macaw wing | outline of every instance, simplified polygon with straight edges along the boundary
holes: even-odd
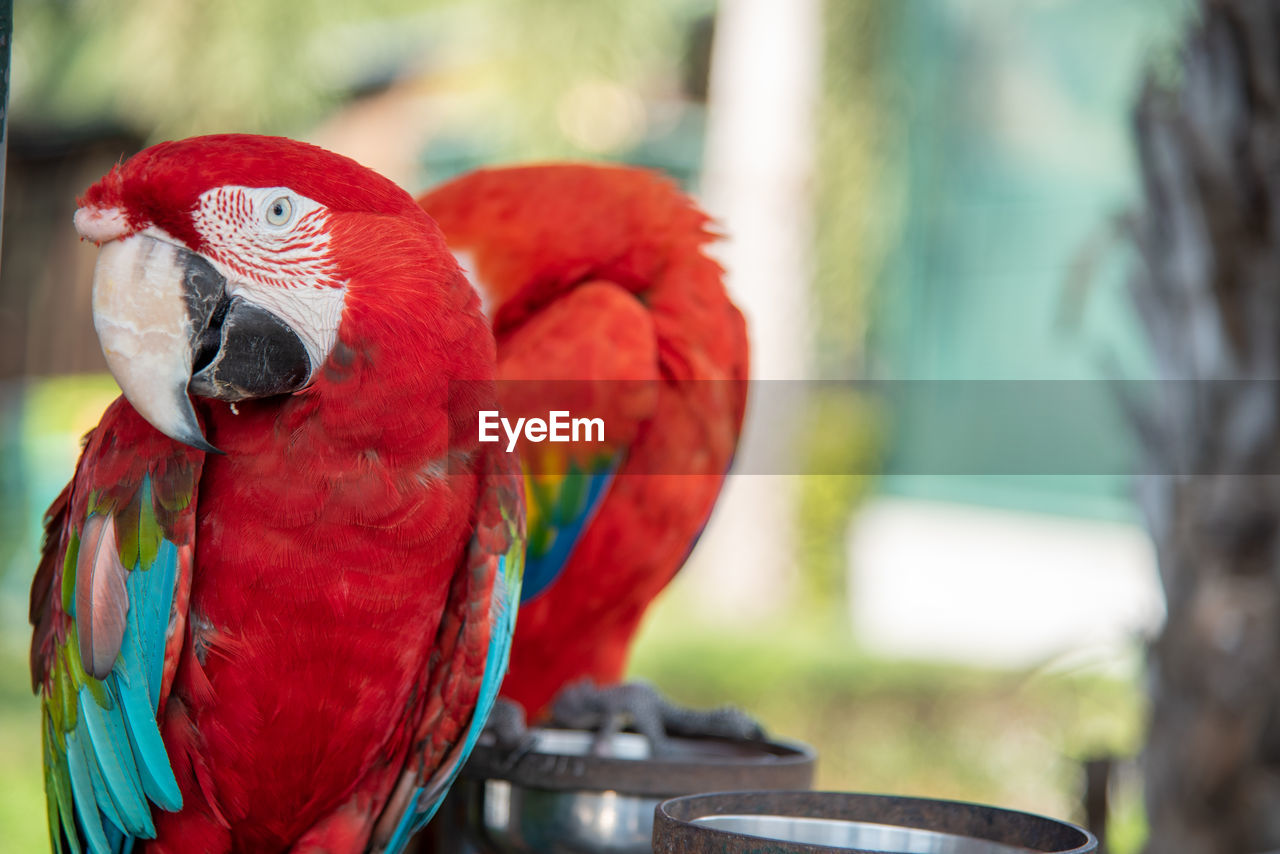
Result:
[[[479,170],[451,181],[419,197],[419,203],[440,226],[448,242],[492,308],[498,351],[499,402],[506,417],[546,417],[553,409],[604,420],[604,441],[567,446],[522,445],[530,530],[522,601],[533,600],[553,585],[604,499],[630,448],[655,411],[661,382],[659,336],[643,284],[669,263],[659,245],[637,242],[636,233],[649,234],[643,218],[657,211],[667,226],[667,215],[685,221],[702,242],[704,218],[666,180],[639,170],[570,165]],[[539,295],[535,300],[519,297],[528,290]]]
[[[622,453],[602,453],[586,461],[585,465],[563,457],[525,462],[525,484],[528,521],[528,544],[525,561],[525,577],[521,602],[528,602],[550,587],[564,568],[576,544],[602,503],[622,458]]]
[[[49,825],[54,852],[117,854],[130,850],[134,839],[155,837],[150,804],[173,811],[183,802],[157,722],[170,688],[184,637],[194,549],[194,489],[201,472],[203,454],[167,439],[144,422],[122,398],[115,401],[89,436],[73,479],[47,513],[43,557],[32,589],[31,616],[35,626],[32,651],[33,680],[42,693],[42,734]]]
[[[643,304],[626,289],[608,280],[586,282],[546,305],[499,339],[499,396],[505,415],[531,417],[557,411],[600,420],[602,432],[566,444],[523,443],[520,448],[525,479],[529,537],[522,602],[533,600],[554,584],[604,500],[632,445],[655,411],[661,384],[653,319]]]
[[[433,816],[474,747],[491,710],[506,671],[522,581],[525,546],[525,513],[516,459],[510,454],[496,452],[487,454],[478,497],[475,530],[465,556],[466,564],[454,577],[430,661],[427,685],[428,698],[425,713],[413,740],[413,753],[375,828],[369,851],[403,852],[406,844]],[[470,711],[469,697],[475,697],[474,709],[468,716],[459,712]]]

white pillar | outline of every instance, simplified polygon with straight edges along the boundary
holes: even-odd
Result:
[[[702,182],[703,202],[727,237],[714,251],[727,269],[729,292],[747,317],[751,347],[751,373],[753,380],[805,380],[810,335],[807,318],[813,252],[812,195],[822,48],[822,0],[721,0],[713,49],[706,152]],[[792,544],[794,477],[753,475],[751,471],[795,471],[795,461],[779,463],[793,444],[795,410],[775,404],[777,399],[795,400],[795,387],[775,397],[766,384],[754,387],[735,470],[744,473],[730,478],[686,580],[710,609],[734,618],[765,613],[784,602],[795,554]]]

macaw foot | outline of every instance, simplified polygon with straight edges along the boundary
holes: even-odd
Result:
[[[508,768],[513,767],[520,759],[534,748],[536,741],[535,737],[527,725],[523,708],[518,704],[499,696],[495,702],[486,721],[481,739],[489,739],[496,750],[507,755],[501,764]]]
[[[595,731],[591,753],[607,756],[609,743],[613,735],[625,729],[633,730],[648,739],[655,757],[666,757],[676,753],[671,737],[707,737],[740,740],[763,740],[767,736],[762,726],[741,710],[729,706],[708,710],[687,709],[676,705],[661,696],[653,686],[640,681],[602,687],[585,680],[565,687],[553,702],[549,726]]]

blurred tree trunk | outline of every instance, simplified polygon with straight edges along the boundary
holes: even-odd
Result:
[[[1152,715],[1144,760],[1151,854],[1245,854],[1280,849],[1280,476],[1280,244],[1280,0],[1206,0],[1184,47],[1177,81],[1150,80],[1137,107],[1136,124],[1145,208],[1135,220],[1135,235],[1144,263],[1133,281],[1134,296],[1154,349],[1162,383],[1156,404],[1139,415],[1155,473],[1141,484],[1144,510],[1158,553],[1168,611],[1167,625],[1151,651]]]

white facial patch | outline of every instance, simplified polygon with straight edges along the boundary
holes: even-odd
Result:
[[[230,185],[214,188],[200,195],[193,217],[194,226],[204,239],[203,253],[228,281],[227,293],[266,309],[287,322],[304,343],[314,371],[325,361],[335,342],[346,295],[329,252],[328,208],[286,187],[255,188]]]

